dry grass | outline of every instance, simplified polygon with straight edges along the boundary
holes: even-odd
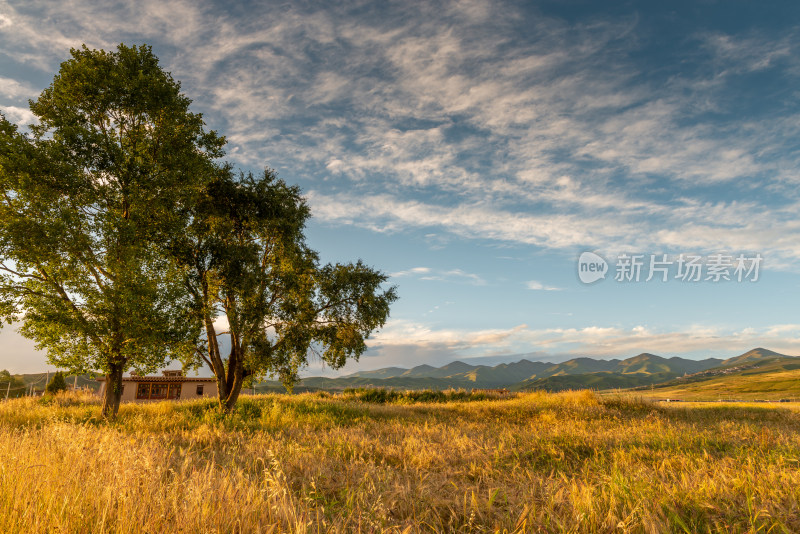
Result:
[[[62,396],[48,407],[28,398],[0,404],[0,532],[549,532],[800,532],[800,415],[793,406],[659,406],[631,398],[598,398],[587,392],[555,394],[531,394],[503,400],[405,404],[369,404],[351,396],[273,395],[244,399],[237,413],[225,419],[207,402],[124,405],[116,423],[99,422],[99,406],[86,399]]]

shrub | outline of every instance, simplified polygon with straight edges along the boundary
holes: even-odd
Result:
[[[50,394],[54,394],[61,391],[66,391],[67,387],[66,382],[62,373],[59,371],[55,373],[46,387],[46,392]]]

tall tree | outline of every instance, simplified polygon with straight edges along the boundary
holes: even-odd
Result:
[[[381,288],[388,276],[361,263],[320,265],[317,253],[306,246],[304,232],[309,210],[298,188],[285,183],[268,170],[259,178],[249,175],[234,176],[229,169],[221,169],[202,201],[197,204],[191,227],[174,249],[187,274],[187,287],[195,305],[195,323],[206,331],[198,341],[194,357],[186,364],[206,363],[217,377],[220,406],[227,411],[234,407],[245,379],[276,375],[289,390],[298,379],[298,372],[314,354],[335,369],[343,366],[349,358],[358,358],[366,348],[365,341],[373,330],[383,325],[389,314],[389,306],[397,297],[395,287]],[[222,354],[218,338],[226,334],[230,340],[230,354]],[[217,317],[227,318],[227,327],[219,331]]]
[[[122,374],[130,368],[152,372],[171,357],[183,358],[196,334],[186,317],[189,301],[164,247],[174,233],[187,226],[191,207],[215,170],[213,159],[222,156],[223,138],[205,129],[201,115],[189,111],[190,100],[180,92],[180,84],[162,69],[149,46],[119,46],[115,52],[74,48],[49,87],[30,106],[38,121],[29,138],[0,115],[0,311],[7,320],[21,319],[23,335],[36,340],[38,348],[47,350],[50,363],[73,371],[98,370],[108,373],[102,414],[115,416],[120,402]]]

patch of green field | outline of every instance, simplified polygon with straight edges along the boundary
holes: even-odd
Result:
[[[707,401],[737,399],[746,400],[767,400],[774,401],[783,399],[800,400],[800,371],[795,364],[782,361],[774,361],[755,368],[743,369],[732,373],[695,380],[675,380],[663,385],[657,385],[649,389],[643,389],[637,392],[649,398],[666,398]]]

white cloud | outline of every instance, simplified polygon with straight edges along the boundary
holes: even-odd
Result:
[[[531,290],[538,291],[558,291],[564,289],[559,287],[549,286],[545,285],[538,281],[532,280],[525,283],[526,287]]]
[[[705,325],[689,325],[679,330],[657,330],[641,325],[625,328],[613,326],[589,326],[578,328],[562,328],[532,329],[523,324],[512,328],[476,330],[458,329],[436,329],[429,325],[406,320],[393,319],[369,341],[370,348],[379,354],[388,347],[401,346],[415,350],[437,350],[453,359],[463,355],[517,353],[540,351],[550,354],[574,354],[602,358],[631,356],[645,351],[665,356],[709,352],[716,354],[727,352],[732,356],[755,347],[764,347],[790,355],[800,355],[800,324],[786,324],[736,330],[722,327]]]
[[[552,249],[572,249],[583,246],[606,250],[611,256],[624,250],[649,253],[701,251],[760,252],[765,258],[764,268],[788,267],[787,261],[800,260],[800,223],[795,216],[797,205],[765,212],[762,207],[750,204],[720,202],[700,205],[689,200],[672,208],[654,206],[649,215],[663,215],[663,219],[652,221],[638,214],[638,207],[628,212],[624,206],[614,212],[604,212],[531,214],[526,211],[513,212],[482,204],[445,206],[416,201],[405,201],[389,195],[326,195],[310,190],[308,197],[314,215],[320,220],[342,224],[352,224],[381,232],[393,232],[409,228],[440,228],[463,237],[529,244]]]
[[[415,267],[407,270],[390,273],[389,277],[403,277],[413,275],[425,274],[430,273],[432,269],[428,267]]]
[[[14,106],[4,106],[0,105],[0,112],[2,112],[10,122],[14,123],[20,126],[34,124],[37,120],[36,116],[28,109]]]
[[[556,250],[586,245],[595,248],[720,248],[764,251],[779,259],[770,265],[791,265],[800,257],[795,209],[800,201],[797,151],[785,150],[800,132],[800,114],[790,111],[769,122],[745,117],[729,123],[706,118],[705,112],[725,113],[723,91],[739,89],[730,80],[734,73],[797,68],[797,32],[693,35],[702,52],[683,58],[699,67],[655,83],[648,78],[648,67],[631,58],[640,43],[636,17],[569,22],[540,14],[527,18],[513,6],[479,1],[449,2],[440,10],[419,2],[386,7],[397,17],[367,10],[356,17],[346,4],[312,8],[258,4],[242,18],[209,2],[169,1],[117,2],[98,14],[90,2],[75,0],[56,4],[34,0],[7,4],[5,34],[15,60],[52,72],[72,45],[113,47],[119,40],[154,42],[164,65],[177,77],[211,124],[228,135],[231,159],[248,166],[270,164],[290,180],[301,177],[314,185],[314,213],[320,220],[384,231],[432,226],[463,237],[527,243]],[[0,94],[21,99],[34,92],[30,83],[1,77]],[[33,118],[20,107],[6,106],[10,118],[23,125]],[[758,198],[752,190],[775,192],[780,200]],[[526,40],[504,37],[524,27]],[[724,186],[727,202],[717,201]]]
[[[385,327],[371,338],[368,344],[372,346],[407,345],[444,345],[450,347],[472,347],[499,343],[520,331],[527,329],[527,325],[519,325],[510,329],[492,329],[478,330],[442,329],[436,330],[425,324],[399,319],[394,319],[389,321]]]
[[[35,98],[40,93],[38,91],[28,84],[11,78],[0,76],[0,96],[10,99],[20,99]]]
[[[473,285],[486,285],[486,281],[477,274],[467,272],[460,269],[452,269],[448,270],[434,269],[427,267],[415,267],[411,269],[390,273],[390,277],[402,277],[415,276],[421,280],[436,281],[443,281],[461,283],[465,283]]]
[[[716,32],[697,36],[703,45],[711,52],[720,72],[716,74],[724,76],[732,73],[749,72],[763,70],[773,66],[777,60],[791,59],[797,47],[793,40],[793,36],[780,36],[770,39],[765,39],[759,36],[739,36],[735,37],[727,34]]]

